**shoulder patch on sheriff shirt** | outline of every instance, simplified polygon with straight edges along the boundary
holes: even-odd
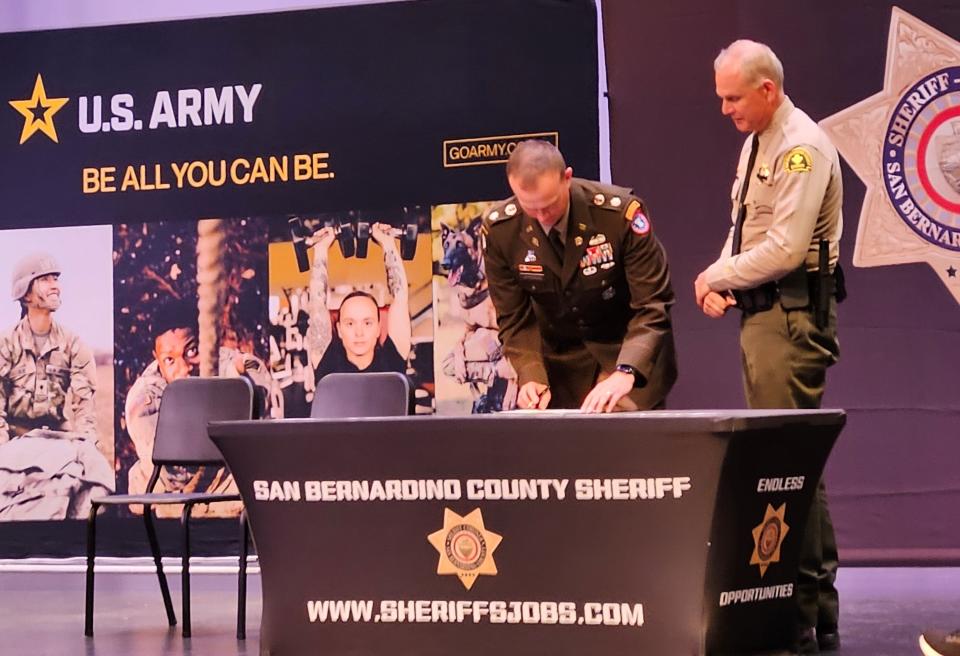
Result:
[[[809,151],[801,147],[795,147],[788,152],[784,157],[784,170],[787,172],[794,172],[803,173],[812,171],[813,161]]]

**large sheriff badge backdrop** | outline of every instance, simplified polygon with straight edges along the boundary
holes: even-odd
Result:
[[[10,294],[0,306],[0,556],[78,553],[83,539],[75,521],[86,517],[92,497],[112,491],[142,492],[150,476],[157,415],[165,386],[189,375],[247,376],[259,389],[266,417],[307,417],[318,378],[373,353],[378,364],[404,372],[413,383],[417,413],[480,413],[513,407],[516,376],[502,354],[478,245],[479,219],[487,203],[507,195],[502,163],[518,140],[537,137],[558,144],[580,176],[598,176],[596,15],[593,1],[487,0],[480,2],[406,2],[225,18],[5,35],[1,39],[0,175],[5,190],[0,235],[0,274]],[[32,335],[11,287],[19,262],[32,254],[42,270],[59,274],[59,306],[51,315],[56,328],[38,360],[22,348]],[[209,468],[166,468],[159,484],[170,492],[236,489],[227,471]],[[135,508],[117,512],[103,549],[126,554],[140,537]],[[200,538],[215,553],[233,532],[233,523],[206,522]],[[231,516],[239,510],[228,506],[197,510],[201,516]],[[63,334],[80,350],[72,360],[53,336]]]

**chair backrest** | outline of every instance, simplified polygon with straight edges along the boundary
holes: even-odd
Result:
[[[408,378],[400,372],[377,372],[361,373],[334,373],[323,377],[318,383],[311,406],[311,418],[378,417],[409,415],[410,401],[410,384]]]
[[[207,430],[207,422],[222,420],[248,420],[253,418],[254,390],[250,381],[243,377],[231,378],[209,378],[190,377],[172,381],[164,389],[160,405],[152,459],[156,465],[175,464],[223,464],[223,456],[209,437]]]

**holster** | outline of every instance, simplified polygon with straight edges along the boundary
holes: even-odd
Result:
[[[830,301],[831,297],[836,297],[838,303],[843,301],[847,295],[843,271],[838,262],[832,274],[829,270],[829,243],[825,240],[820,240],[818,270],[809,272],[802,266],[776,281],[772,281],[751,289],[733,291],[738,307],[748,315],[769,310],[778,301],[784,310],[810,309],[814,314],[816,325],[823,330],[829,323]]]

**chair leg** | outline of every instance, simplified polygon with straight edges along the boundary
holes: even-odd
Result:
[[[152,506],[148,505],[143,505],[143,515],[147,534],[163,600],[169,626],[175,626],[177,623],[167,582],[163,569],[160,550],[153,521],[153,515]]]
[[[93,635],[94,588],[94,566],[96,546],[96,528],[95,524],[99,506],[94,502],[91,507],[88,517],[87,528],[87,558],[86,581],[85,614],[85,625],[84,634],[89,637]]]
[[[183,623],[182,628],[182,634],[185,639],[191,637],[190,580],[189,576],[190,546],[189,520],[192,509],[192,504],[185,503],[181,519],[182,529],[182,619]]]
[[[240,523],[241,537],[238,582],[238,605],[237,628],[237,640],[245,640],[246,613],[247,565],[247,560],[249,549],[248,528],[248,524],[245,510],[241,510],[240,519]]]

